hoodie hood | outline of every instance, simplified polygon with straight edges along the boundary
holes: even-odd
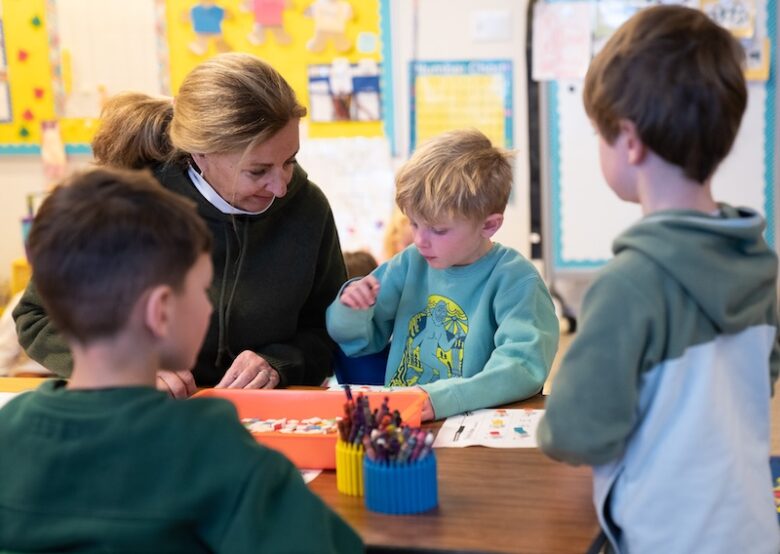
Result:
[[[614,255],[629,249],[649,258],[680,284],[717,328],[726,333],[737,332],[764,316],[769,298],[764,299],[767,290],[774,290],[777,271],[777,255],[767,246],[762,234],[765,228],[764,219],[753,210],[746,208],[736,208],[721,203],[719,216],[692,211],[664,211],[647,216],[616,239],[613,245]]]

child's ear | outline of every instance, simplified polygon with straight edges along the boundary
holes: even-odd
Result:
[[[646,158],[647,150],[640,136],[635,124],[631,121],[623,118],[619,123],[620,133],[624,136],[628,158],[628,163],[632,165],[638,165]]]
[[[144,308],[144,323],[147,328],[156,338],[163,338],[169,334],[172,321],[173,297],[173,291],[168,285],[159,285],[152,288],[146,296],[146,300]]]
[[[487,216],[482,225],[481,233],[484,238],[489,238],[493,236],[500,228],[503,222],[504,218],[503,214],[498,213],[494,213]]]

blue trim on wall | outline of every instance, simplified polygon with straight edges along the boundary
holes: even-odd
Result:
[[[552,220],[553,270],[598,269],[610,260],[606,259],[588,259],[564,260],[562,254],[562,229],[560,199],[560,135],[558,111],[558,82],[550,81],[547,88],[548,112],[548,134],[550,141],[550,176]],[[770,246],[775,247],[775,200],[774,181],[775,161],[774,157],[776,110],[776,80],[775,61],[770,59],[770,75],[765,84],[766,95],[764,111],[764,163],[765,167],[764,178],[764,213],[767,223],[765,238]],[[767,35],[770,41],[770,56],[777,56],[777,0],[767,0]],[[563,0],[547,0],[553,2]]]
[[[554,262],[554,267],[560,267],[564,264],[561,256],[562,248],[561,234],[560,185],[560,151],[558,105],[557,103],[558,85],[557,81],[549,81],[547,88],[547,102],[548,108],[547,119],[549,143],[550,166],[550,191],[551,205],[552,233],[553,249],[552,254]]]
[[[770,74],[765,86],[767,97],[765,103],[765,111],[764,116],[765,124],[764,129],[765,195],[764,210],[767,220],[767,227],[765,232],[766,240],[771,246],[775,246],[775,223],[774,218],[775,200],[774,195],[775,165],[776,161],[774,157],[776,121],[776,69],[778,61],[770,59]],[[770,43],[769,56],[777,56],[777,0],[767,0],[767,33]]]
[[[0,145],[0,156],[5,155],[38,155],[41,153],[41,149],[39,145],[27,144],[10,144],[8,145]],[[66,154],[74,155],[78,155],[82,154],[91,155],[92,151],[89,144],[83,144],[77,143],[75,144],[65,144],[65,150]]]
[[[380,0],[379,8],[380,12],[380,29],[382,48],[381,79],[381,97],[384,132],[390,144],[392,156],[397,156],[394,103],[394,87],[393,74],[391,20],[390,0]]]
[[[40,147],[37,145],[28,145],[22,144],[16,145],[10,144],[8,145],[0,145],[0,155],[21,155],[40,154]]]
[[[409,156],[414,149],[417,141],[416,130],[416,65],[417,61],[413,60],[409,63],[409,74],[408,79],[409,89],[408,93],[409,101],[409,111],[410,125],[409,130],[410,134],[408,152]]]

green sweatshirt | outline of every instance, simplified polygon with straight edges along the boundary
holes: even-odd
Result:
[[[0,551],[37,552],[156,552],[197,554],[206,552],[243,553],[362,553],[362,542],[355,532],[306,487],[298,471],[279,453],[258,445],[238,420],[232,404],[219,399],[174,400],[161,392],[144,387],[73,391],[65,389],[65,381],[45,381],[37,391],[18,396],[0,410],[0,504]]]
[[[601,271],[584,298],[579,332],[561,364],[538,431],[539,446],[547,455],[565,462],[594,465],[594,500],[601,523],[616,552],[777,554],[780,550],[780,533],[772,492],[769,459],[770,394],[779,371],[777,305],[777,257],[763,239],[764,221],[755,211],[720,205],[720,217],[689,211],[665,211],[649,215],[620,235],[614,243],[615,258]]]
[[[210,293],[214,309],[210,326],[193,371],[198,386],[214,386],[241,351],[250,350],[262,356],[281,374],[281,385],[319,385],[330,372],[334,346],[325,329],[325,310],[347,278],[332,212],[324,195],[297,165],[286,197],[276,199],[267,211],[259,215],[227,215],[220,212],[199,193],[187,176],[186,168],[169,166],[157,168],[155,174],[163,186],[194,201],[214,237],[213,258],[214,278]],[[67,377],[73,367],[69,348],[44,311],[36,291],[31,282],[13,313],[20,342],[29,356],[57,374]]]

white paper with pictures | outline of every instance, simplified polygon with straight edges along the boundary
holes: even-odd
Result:
[[[438,432],[433,446],[436,448],[449,447],[483,446],[497,448],[537,448],[537,443],[536,439],[538,424],[545,411],[540,409],[483,409],[454,416],[447,418]]]

